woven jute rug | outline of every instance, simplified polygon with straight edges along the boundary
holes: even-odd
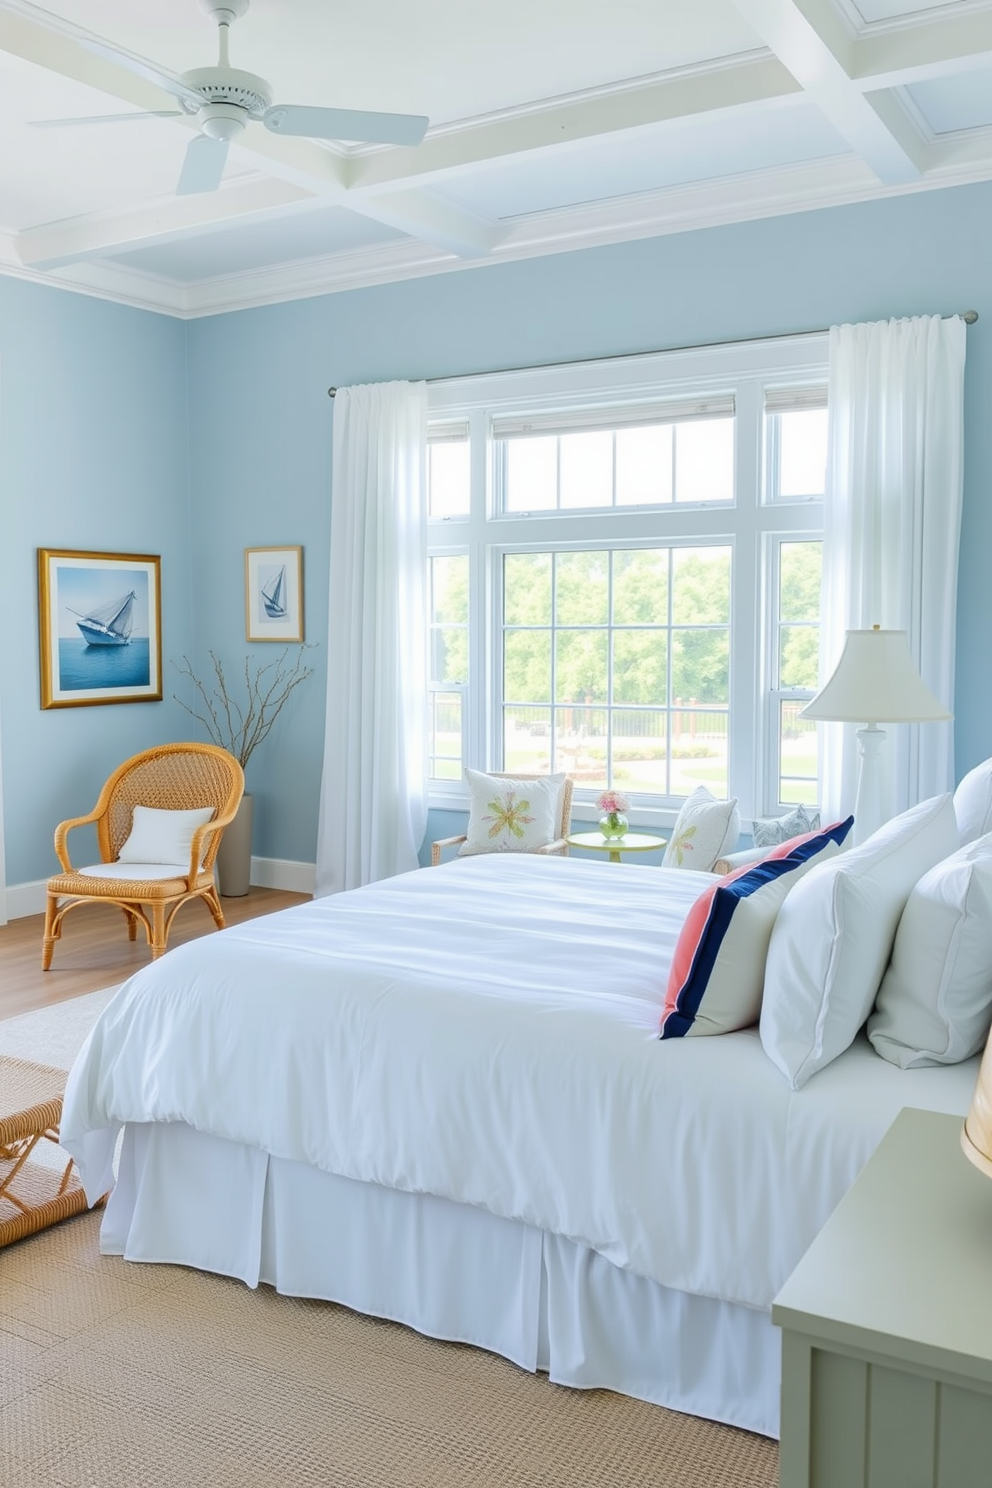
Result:
[[[481,1350],[429,1340],[401,1326],[368,1319],[333,1305],[295,1300],[213,1276],[98,1256],[99,1214],[87,1214],[7,1248],[0,1256],[0,1483],[5,1488],[412,1488],[742,1488],[775,1488],[778,1450],[769,1440],[601,1391],[581,1392],[557,1387]]]

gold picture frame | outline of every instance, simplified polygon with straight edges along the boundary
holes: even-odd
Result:
[[[245,549],[246,638],[250,642],[302,643],[304,638],[303,582],[301,545]]]
[[[40,672],[42,709],[162,700],[161,588],[159,555],[38,549]]]

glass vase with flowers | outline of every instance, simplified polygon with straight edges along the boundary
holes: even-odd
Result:
[[[629,808],[629,802],[621,792],[612,789],[603,792],[597,799],[596,806],[603,813],[599,822],[599,828],[605,840],[614,840],[622,838],[628,829],[629,823],[626,813]]]

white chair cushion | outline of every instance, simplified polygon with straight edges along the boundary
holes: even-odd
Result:
[[[174,864],[124,863],[120,862],[95,864],[75,870],[80,874],[89,877],[123,881],[142,882],[179,878],[186,878],[189,874],[189,861],[188,856],[184,864]]]
[[[131,832],[119,852],[118,859],[120,863],[167,865],[185,863],[184,872],[188,872],[192,842],[195,831],[215,817],[215,808],[211,807],[185,810],[165,810],[137,805],[133,808]]]
[[[929,799],[892,820],[862,844],[813,869],[796,886],[781,907],[769,944],[759,1032],[766,1052],[795,1090],[849,1047],[870,1012],[890,956],[899,920],[913,887],[922,876],[956,848],[957,828],[950,794]]]
[[[992,1020],[992,833],[964,846],[924,875],[911,892],[898,927],[890,965],[885,973],[868,1027],[869,1037],[878,1054],[902,1068],[962,1062],[984,1047]]]
[[[966,774],[955,791],[953,799],[958,828],[960,845],[966,845],[992,831],[992,759],[988,759]]]
[[[466,768],[465,776],[470,792],[470,811],[465,843],[459,848],[459,856],[498,852],[531,852],[557,839],[561,796],[566,776],[561,774],[532,779],[492,775]]]
[[[706,872],[711,871],[716,861],[735,848],[740,834],[740,816],[737,799],[719,800],[702,784],[688,798],[681,809],[664,855],[663,867],[686,868]]]

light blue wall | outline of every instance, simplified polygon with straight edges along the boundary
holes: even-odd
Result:
[[[248,654],[264,662],[277,650],[244,641],[243,548],[297,542],[305,547],[306,627],[317,675],[300,690],[248,770],[256,798],[256,853],[313,861],[323,732],[332,406],[327,385],[405,377],[435,376],[808,329],[840,321],[976,308],[983,318],[969,333],[965,507],[960,579],[957,710],[958,773],[992,752],[992,693],[987,680],[992,604],[987,575],[992,547],[992,185],[979,185],[484,268],[184,323],[0,276],[0,543],[8,635],[0,656],[0,691],[8,883],[31,881],[52,870],[52,825],[88,806],[110,768],[137,748],[196,732],[172,697],[176,684],[168,661],[189,653],[202,667],[212,646],[232,668]],[[45,545],[162,553],[166,702],[40,712],[38,697],[35,549]],[[443,835],[458,824],[433,817],[429,835]]]
[[[959,773],[992,751],[992,692],[986,680],[992,608],[987,574],[992,547],[992,419],[992,186],[983,185],[785,217],[447,275],[205,319],[189,325],[191,484],[197,531],[193,552],[199,642],[243,657],[241,548],[246,544],[301,543],[306,548],[307,636],[320,642],[316,679],[298,694],[292,716],[259,755],[252,781],[261,809],[255,851],[278,857],[313,860],[323,727],[332,406],[326,396],[327,385],[460,373],[824,327],[835,322],[977,308],[983,318],[969,333],[965,507],[960,586],[957,719]],[[432,817],[429,836],[442,835],[454,825],[449,815]]]
[[[61,819],[88,811],[109,771],[136,750],[187,734],[178,706],[171,702],[40,710],[36,548],[43,547],[161,554],[164,644],[167,654],[189,648],[192,638],[185,399],[185,326],[176,320],[114,305],[94,298],[0,277],[0,559],[3,641],[0,651],[0,733],[2,737],[7,880],[10,885],[45,877],[57,867],[52,846],[53,828]],[[79,850],[93,852],[91,843],[81,839]]]

